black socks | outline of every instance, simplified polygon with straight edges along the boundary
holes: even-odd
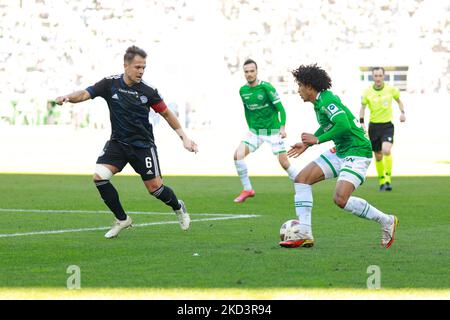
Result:
[[[151,193],[155,197],[163,202],[174,210],[179,210],[181,207],[177,198],[172,189],[169,187],[163,185],[155,191]]]
[[[124,221],[127,217],[121,204],[119,198],[118,192],[110,182],[109,180],[100,180],[95,182],[95,184],[100,193],[101,197],[110,210],[112,211],[117,219]]]
[[[120,202],[118,192],[110,182],[109,180],[101,180],[94,182],[101,196],[105,203],[108,207],[114,214],[117,219],[122,221],[126,220],[127,216]],[[155,191],[151,193],[155,197],[163,202],[174,210],[179,210],[181,206],[175,194],[171,188],[163,185]]]

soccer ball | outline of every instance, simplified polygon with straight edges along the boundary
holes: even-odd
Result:
[[[282,224],[281,228],[280,229],[280,237],[281,241],[294,240],[296,240],[300,238],[300,222],[301,221],[293,219],[295,220],[289,220]]]

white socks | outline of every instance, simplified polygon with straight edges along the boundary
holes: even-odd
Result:
[[[251,190],[253,189],[248,175],[248,171],[247,166],[244,160],[234,160],[235,164],[236,170],[239,176],[244,189],[245,190]],[[299,172],[294,166],[290,165],[288,169],[286,169],[286,171],[289,177],[293,182],[297,176]]]
[[[235,160],[235,164],[237,172],[239,176],[244,189],[245,190],[252,190],[252,186],[250,182],[250,180],[248,176],[248,170],[246,164],[244,160]]]
[[[313,203],[312,189],[311,185],[300,183],[295,183],[295,207],[296,213],[300,222],[300,233],[312,236],[311,219]],[[382,212],[371,205],[365,200],[357,197],[351,196],[348,200],[344,210],[350,212],[359,217],[379,222],[381,224],[387,224],[392,223],[390,216]]]
[[[286,171],[289,177],[293,182],[297,176],[299,172],[294,166],[290,165],[288,169],[286,169]]]
[[[296,213],[300,222],[300,233],[305,234],[312,236],[311,224],[311,218],[313,203],[312,188],[310,185],[301,183],[295,183],[295,207]]]
[[[376,221],[382,224],[386,224],[391,223],[391,217],[390,217],[369,204],[366,200],[357,197],[351,196],[348,200],[344,210],[350,212],[355,215],[359,217],[368,219]]]

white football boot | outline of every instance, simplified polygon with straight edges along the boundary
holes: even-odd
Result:
[[[180,203],[181,207],[179,210],[175,210],[181,229],[185,231],[189,229],[190,223],[190,217],[185,206],[183,201],[181,200],[179,200],[179,205]]]
[[[389,248],[391,246],[395,239],[395,235],[396,229],[399,223],[399,222],[398,218],[394,215],[389,215],[392,219],[391,223],[385,224],[387,225],[382,225],[382,232],[381,247],[385,248]]]
[[[116,237],[119,233],[120,231],[129,227],[132,225],[132,220],[127,214],[127,219],[122,221],[116,219],[116,221],[113,227],[105,234],[105,238],[111,239],[112,238]]]
[[[292,239],[287,239],[283,241],[279,242],[279,245],[283,247],[290,248],[294,248],[301,247],[310,248],[314,246],[314,239],[311,233],[310,232],[302,234],[299,234],[298,238]]]

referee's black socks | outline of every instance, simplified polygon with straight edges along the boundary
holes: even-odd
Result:
[[[94,182],[101,196],[105,203],[108,207],[114,214],[117,219],[124,221],[127,217],[121,204],[119,198],[118,192],[110,182],[109,180],[101,180]]]
[[[175,194],[171,188],[163,185],[162,186],[153,192],[151,192],[151,194],[169,206],[174,210],[179,210],[181,207],[177,198]]]

